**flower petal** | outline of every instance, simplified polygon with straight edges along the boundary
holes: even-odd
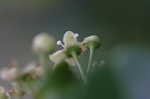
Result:
[[[51,61],[57,64],[58,63],[65,59],[66,57],[64,50],[60,50],[51,55],[49,57]]]
[[[76,45],[78,45],[78,43],[76,33],[75,35],[72,31],[69,31],[65,32],[63,39],[65,49],[67,47],[68,47]]]
[[[69,65],[73,66],[77,65],[76,64],[73,58],[67,58],[66,61]]]

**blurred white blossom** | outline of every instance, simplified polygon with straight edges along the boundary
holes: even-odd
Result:
[[[0,75],[0,76],[2,80],[14,80],[18,75],[18,68],[16,67],[13,67],[9,68],[5,68],[1,70]]]
[[[56,42],[54,38],[48,34],[46,33],[42,33],[38,34],[38,35],[34,37],[33,41],[32,46],[33,51],[37,53],[49,53],[54,50],[55,46],[56,46]]]

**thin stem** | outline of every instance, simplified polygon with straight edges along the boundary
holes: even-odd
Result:
[[[72,55],[74,59],[80,73],[81,78],[85,83],[86,81],[86,77],[79,62],[79,61],[75,52],[72,52]]]
[[[41,54],[40,53],[39,58],[40,65],[45,66],[48,64],[48,56],[44,54]]]
[[[48,77],[49,71],[49,60],[48,55],[44,54],[40,54],[38,58],[39,58],[39,62],[42,67],[43,65],[43,67],[45,71],[45,75],[47,75]]]
[[[90,49],[89,61],[88,62],[87,73],[89,73],[90,69],[91,69],[92,63],[94,52],[94,47],[92,45],[88,48]]]

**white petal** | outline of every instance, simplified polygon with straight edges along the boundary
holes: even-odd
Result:
[[[56,64],[60,62],[66,58],[66,56],[64,52],[64,50],[60,50],[51,55],[49,57],[52,62],[56,63]]]
[[[67,58],[66,61],[69,65],[73,66],[77,65],[76,64],[73,58]]]
[[[78,45],[77,37],[76,33],[75,35],[72,31],[68,31],[66,32],[65,33],[63,38],[64,46],[67,47],[77,45]]]

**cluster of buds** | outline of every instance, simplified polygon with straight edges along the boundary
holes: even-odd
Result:
[[[30,77],[30,80],[35,80],[42,75],[43,71],[43,70],[42,66],[38,66],[36,63],[32,63],[28,65],[21,69],[21,68],[17,66],[8,68],[5,68],[1,70],[0,75],[1,79],[7,81],[16,81],[23,80],[24,81],[29,80]]]
[[[0,88],[1,91],[0,92],[1,94],[0,99],[11,99],[11,98],[1,98],[2,96],[2,94],[8,97],[9,94],[9,97],[13,96],[16,97],[22,97],[26,94],[24,93],[28,93],[25,91],[27,91],[24,85],[29,83],[32,82],[39,80],[40,78],[43,74],[43,67],[38,65],[34,62],[29,64],[23,68],[19,67],[18,65],[7,68],[3,68],[0,72],[0,78],[3,80],[8,81],[11,85],[12,86],[11,90],[6,93],[6,92],[1,89],[3,88]]]
[[[90,70],[92,65],[92,60],[93,54],[97,48],[99,48],[101,44],[98,36],[94,35],[86,37],[82,42],[78,41],[78,38],[79,34],[75,33],[73,33],[72,31],[68,31],[64,33],[63,41],[59,40],[56,43],[56,41],[53,37],[46,33],[41,33],[34,37],[32,45],[32,48],[34,52],[38,56],[39,62],[37,63],[32,63],[23,68],[22,66],[22,68],[17,65],[9,68],[5,68],[0,71],[0,78],[9,82],[11,82],[12,87],[13,87],[11,91],[9,93],[5,92],[3,88],[0,88],[0,99],[10,99],[11,94],[13,96],[19,97],[18,99],[19,99],[27,93],[30,91],[25,90],[24,85],[29,87],[30,89],[29,83],[32,82],[40,81],[42,77],[44,77],[48,69],[50,69],[50,71],[58,71],[56,70],[59,66],[60,67],[72,66],[69,68],[75,68],[78,70],[76,74],[79,74],[79,76],[82,80],[86,82],[87,80],[87,76],[86,74],[91,71]],[[90,50],[89,62],[87,66],[87,71],[84,71],[82,66],[79,61],[78,56],[79,56],[87,50]],[[63,48],[62,49],[52,53],[56,47],[56,44],[61,46]],[[51,62],[54,64],[49,64]]]

